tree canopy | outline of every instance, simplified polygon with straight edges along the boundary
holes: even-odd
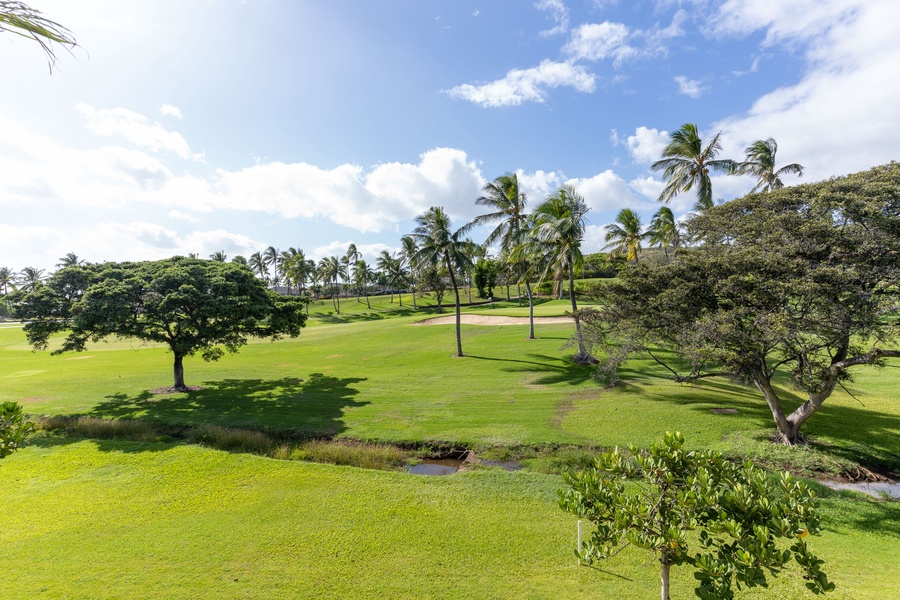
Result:
[[[37,349],[46,349],[54,333],[67,332],[61,346],[51,352],[83,351],[88,343],[112,336],[125,337],[166,344],[174,355],[174,387],[184,392],[183,359],[199,352],[205,360],[218,360],[226,351],[234,353],[252,337],[297,336],[305,323],[302,300],[280,296],[267,290],[265,284],[242,266],[224,262],[175,257],[161,261],[108,263],[63,268],[30,291],[19,291],[11,297],[15,316],[27,322],[24,328],[28,341]]]
[[[680,252],[672,263],[653,268],[642,264],[622,271],[620,280],[599,288],[600,311],[590,320],[592,331],[610,342],[611,362],[605,366],[608,373],[632,351],[645,351],[667,366],[678,381],[694,381],[702,377],[725,376],[754,384],[766,399],[783,442],[794,443],[800,439],[799,428],[817,411],[836,387],[851,379],[850,368],[863,364],[881,365],[887,357],[899,357],[896,313],[900,296],[900,163],[891,163],[868,171],[826,181],[752,195],[714,207],[688,221],[689,232],[708,241],[701,247]],[[793,385],[808,396],[806,402],[788,415],[771,380],[781,371],[789,372]],[[677,364],[662,360],[655,348],[673,348],[682,362]]]

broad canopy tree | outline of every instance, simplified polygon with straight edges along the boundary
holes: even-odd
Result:
[[[183,359],[198,353],[207,361],[219,359],[226,351],[234,353],[252,337],[277,339],[285,334],[295,338],[305,324],[304,301],[295,297],[284,297],[267,290],[265,283],[242,266],[222,262],[176,257],[160,261],[111,263],[70,267],[59,270],[44,284],[30,292],[18,291],[12,299],[15,315],[27,323],[24,328],[28,341],[37,349],[46,349],[55,333],[68,332],[62,343],[52,354],[85,350],[87,344],[112,336],[125,337],[166,344],[174,355],[174,389],[185,392]]]
[[[850,380],[853,366],[883,364],[889,357],[900,357],[898,321],[892,318],[900,306],[900,163],[895,162],[850,176],[748,196],[712,208],[688,221],[689,231],[708,240],[703,246],[680,253],[673,262],[657,267],[633,266],[621,272],[619,281],[597,288],[601,309],[588,320],[592,332],[609,343],[610,362],[604,367],[608,376],[630,352],[644,351],[669,369],[677,381],[690,382],[706,377],[724,376],[756,385],[768,404],[782,441],[790,445],[801,440],[800,429],[837,387]],[[806,401],[789,413],[772,381],[778,372],[788,372],[794,386],[806,395]],[[681,360],[676,364],[662,358],[657,348],[673,349]]]

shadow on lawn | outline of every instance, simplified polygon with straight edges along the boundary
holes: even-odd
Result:
[[[803,426],[800,433],[811,438],[809,444],[812,449],[839,459],[860,463],[870,468],[900,472],[900,457],[897,450],[900,433],[900,419],[897,415],[877,411],[861,406],[840,405],[833,399],[829,399]],[[769,432],[758,438],[757,442],[765,442],[768,436],[776,431],[771,411],[761,394],[754,386],[740,384],[723,378],[704,379],[693,384],[685,384],[674,393],[653,394],[654,401],[685,406],[696,412],[708,413],[713,409],[737,409],[744,419],[750,418],[758,423],[759,428]],[[622,380],[618,385],[640,394],[652,383],[647,379],[668,379],[664,374],[630,373],[621,369]],[[789,414],[806,400],[798,391],[788,389],[786,381],[778,381],[778,391],[785,414]],[[724,413],[721,418],[732,418]]]
[[[145,420],[164,424],[187,425],[211,424],[229,427],[277,430],[300,436],[333,436],[346,430],[342,419],[346,408],[368,404],[353,399],[359,392],[354,386],[365,378],[340,378],[313,373],[307,379],[285,378],[272,380],[252,379],[229,379],[202,383],[203,389],[187,393],[155,394],[145,391],[135,395],[120,393],[106,396],[106,400],[96,405],[86,416],[105,418]]]
[[[405,306],[402,308],[398,307],[382,312],[376,312],[375,309],[369,310],[364,308],[365,312],[356,312],[336,314],[331,311],[319,313],[311,313],[310,319],[326,324],[337,324],[358,322],[375,321],[388,319],[396,317],[402,317],[418,315],[425,315],[437,314],[436,307],[431,307],[415,309]]]
[[[513,364],[508,367],[499,369],[506,372],[531,373],[542,374],[529,384],[534,385],[547,385],[559,383],[566,383],[572,385],[578,385],[592,378],[594,370],[592,366],[579,365],[572,362],[570,357],[551,356],[542,354],[526,354],[525,356],[535,360],[526,360],[479,356],[466,354],[468,358],[477,360],[494,361]]]

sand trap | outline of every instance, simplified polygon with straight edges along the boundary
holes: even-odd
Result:
[[[463,314],[461,314],[461,324],[482,325],[525,325],[529,324],[529,317],[519,317]],[[411,324],[416,326],[423,325],[436,325],[455,324],[455,314],[453,315],[430,318]],[[556,317],[534,317],[535,324],[568,323],[573,322],[571,317],[563,316]]]

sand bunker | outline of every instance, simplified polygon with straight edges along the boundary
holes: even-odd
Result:
[[[526,325],[530,322],[528,317],[493,316],[489,315],[483,315],[461,314],[461,324],[480,325]],[[450,315],[446,316],[438,317],[422,320],[411,325],[436,325],[455,324],[455,315]],[[535,324],[568,323],[572,322],[571,317],[563,316],[556,317],[534,317]]]

